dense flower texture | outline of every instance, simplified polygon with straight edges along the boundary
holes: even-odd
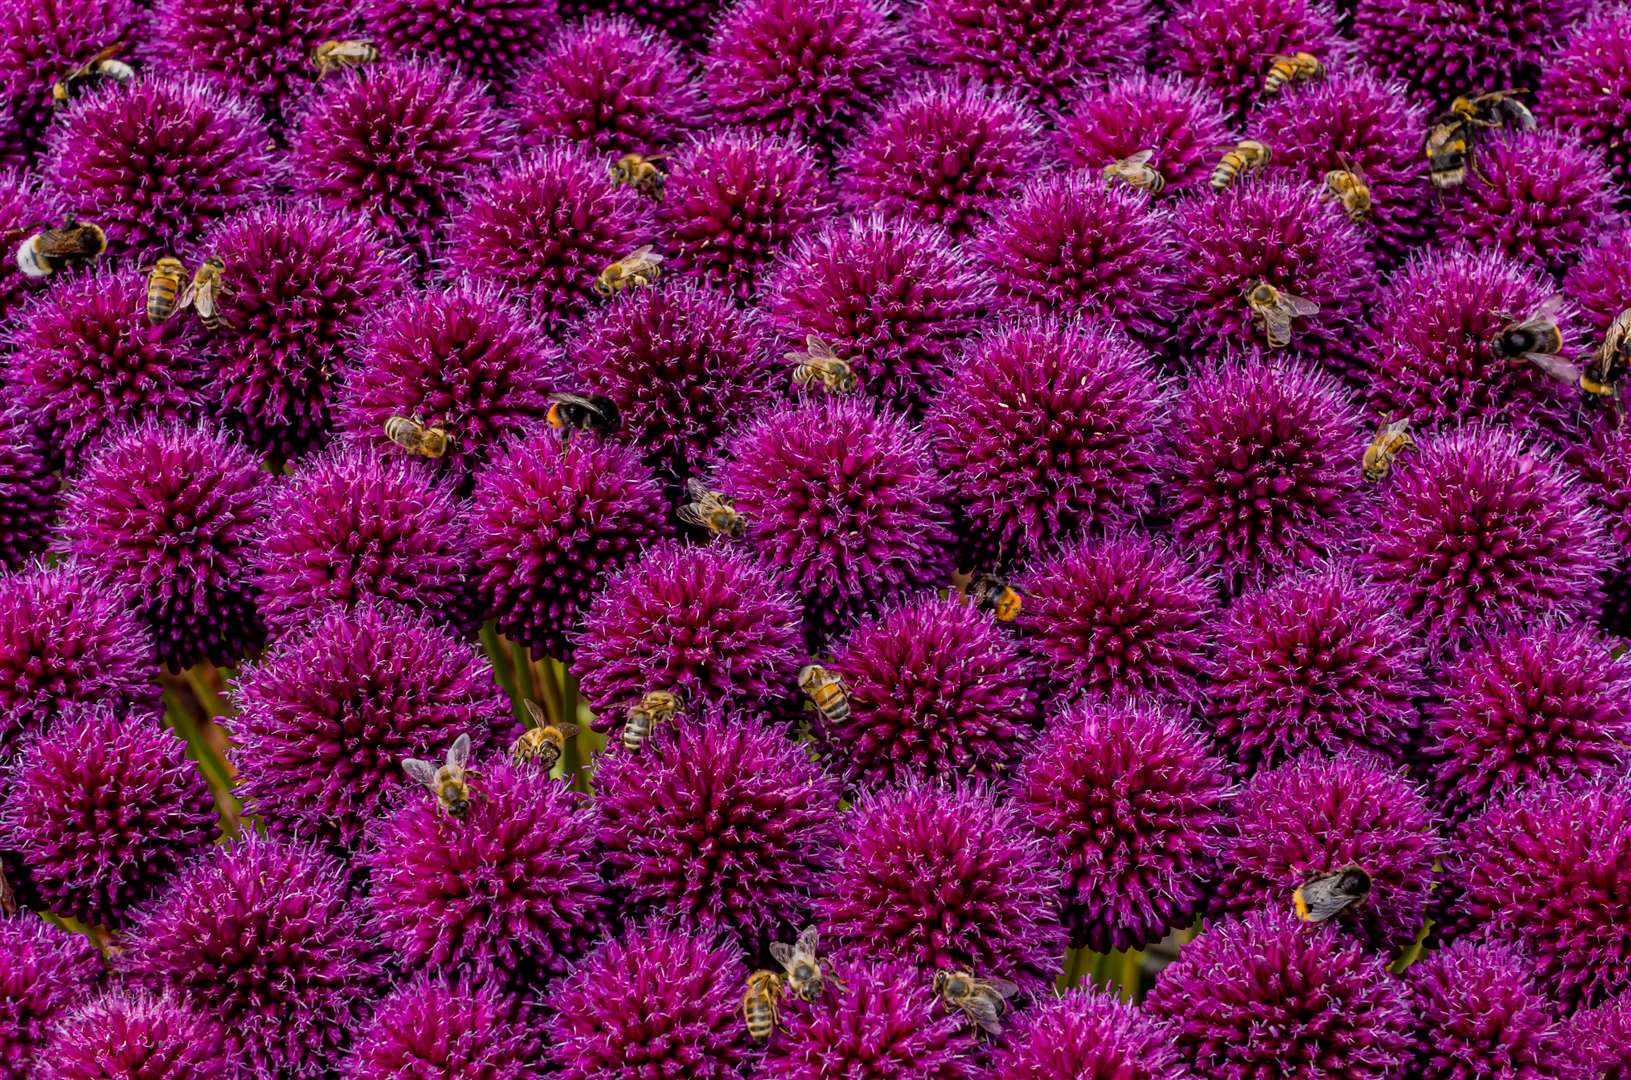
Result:
[[[160,662],[177,671],[202,661],[228,665],[259,646],[263,633],[250,576],[258,514],[268,479],[255,458],[239,444],[212,428],[149,424],[120,433],[92,456],[83,472],[69,485],[62,546],[81,563],[124,588],[152,629]]]
[[[965,337],[974,331],[992,296],[988,278],[939,230],[926,224],[871,214],[830,222],[797,242],[771,283],[764,305],[788,348],[803,348],[807,334],[819,336],[853,367],[861,391],[872,398],[914,414],[923,408]]]
[[[1631,229],[1611,230],[1581,257],[1564,277],[1564,292],[1573,305],[1579,322],[1589,330],[1588,343],[1595,344],[1617,316],[1631,306]]]
[[[1631,125],[1631,7],[1607,5],[1573,27],[1565,44],[1545,57],[1536,111],[1555,129],[1569,132],[1603,154],[1618,184],[1622,202],[1631,191],[1631,152],[1622,135]]]
[[[348,613],[332,612],[280,640],[263,661],[243,667],[233,699],[239,714],[228,721],[232,737],[231,757],[239,772],[238,794],[273,833],[296,834],[355,847],[369,822],[408,781],[399,764],[406,756],[439,761],[459,734],[468,734],[478,755],[510,732],[508,701],[494,683],[489,663],[473,648],[417,616],[367,606]]]
[[[159,709],[158,670],[151,637],[120,591],[95,579],[88,569],[70,564],[50,569],[35,569],[0,577],[0,745],[11,745],[17,733],[42,729],[69,704],[103,702],[115,710],[156,713]]]
[[[1181,1054],[1196,1076],[1213,1080],[1248,1080],[1263,1076],[1342,1077],[1346,1080],[1385,1080],[1400,1075],[1408,1059],[1411,1019],[1407,991],[1387,973],[1385,960],[1339,934],[1311,932],[1288,912],[1263,911],[1213,924],[1164,970],[1145,1002],[1146,1010],[1170,1026]]]
[[[1495,0],[1492,4],[1473,0],[1358,0],[1352,22],[1363,56],[1379,73],[1405,81],[1419,96],[1442,107],[1457,95],[1482,93],[1493,87],[1533,87],[1540,65],[1558,54],[1558,43],[1572,23],[1590,6],[1583,0]]]
[[[1216,870],[1227,785],[1224,767],[1199,731],[1158,706],[1140,702],[1106,704],[1086,699],[1054,718],[1020,776],[1015,796],[1021,808],[1064,865],[1064,918],[1073,943],[1099,951],[1141,947],[1162,937],[1168,929],[1189,924],[1202,905],[1203,885]]]
[[[369,449],[342,447],[316,458],[274,487],[267,500],[256,564],[262,614],[274,634],[301,623],[328,604],[348,608],[375,599],[422,609],[438,620],[463,626],[469,609],[467,513],[448,490],[416,463],[403,457],[380,458]]]
[[[273,167],[268,151],[268,135],[254,107],[198,81],[148,76],[91,90],[51,131],[49,153],[42,171],[70,211],[105,228],[112,250],[135,261],[148,260],[194,240],[215,220],[251,205],[267,192]]]
[[[183,863],[215,838],[215,813],[210,791],[201,774],[184,756],[186,745],[151,716],[141,713],[124,715],[100,707],[69,710],[38,738],[22,744],[6,778],[4,803],[0,807],[0,833],[5,847],[18,852],[41,899],[55,912],[94,926],[115,927],[127,924],[133,908],[149,899]]]
[[[1579,1048],[1584,1067],[1598,1070],[1590,1075],[1597,1080],[1627,1080],[1631,1075],[1631,992],[1626,992],[1595,1008],[1576,1012],[1571,1020],[1570,1033],[1575,1045]]]
[[[478,979],[464,982],[421,976],[401,984],[379,1002],[371,1018],[357,1028],[354,1046],[342,1070],[347,1080],[409,1080],[425,1076],[469,1077],[475,1080],[529,1080],[538,1075],[535,1065],[542,1053],[540,1036],[525,1008],[493,983]]]
[[[562,355],[502,288],[461,280],[447,287],[401,297],[371,318],[352,351],[358,362],[346,375],[336,408],[341,429],[389,454],[408,453],[386,441],[383,427],[393,416],[411,418],[445,431],[451,441],[442,462],[456,476],[482,464],[505,439],[543,421],[564,364]]]
[[[749,1057],[748,1035],[740,1011],[746,972],[738,949],[712,937],[658,925],[631,924],[625,934],[602,945],[576,968],[568,982],[551,989],[550,1006],[556,1012],[549,1025],[549,1056],[562,1080],[598,1080],[610,1076],[684,1077],[688,1080],[735,1080]]]
[[[679,44],[698,51],[706,48],[708,35],[721,8],[725,6],[724,0],[559,0],[563,18],[572,20],[606,14],[627,16],[642,24],[663,32]]]
[[[449,237],[458,267],[482,282],[497,286],[529,304],[534,318],[552,331],[561,328],[593,299],[592,289],[601,270],[653,240],[650,204],[636,189],[612,183],[606,164],[575,147],[553,147],[538,152],[502,172],[471,199],[449,224]]]
[[[689,721],[712,714],[769,709],[794,694],[796,675],[803,661],[798,603],[779,590],[765,570],[731,546],[717,544],[703,547],[667,543],[651,549],[641,560],[613,577],[591,604],[578,639],[572,672],[601,729],[620,726],[627,709],[652,690],[668,690],[679,698]]]
[[[1046,317],[1009,323],[974,341],[947,373],[941,394],[925,421],[943,472],[958,479],[952,494],[959,527],[978,567],[1022,564],[1085,531],[1129,524],[1152,506],[1152,486],[1166,404],[1151,359],[1126,338],[1105,325]]]
[[[391,55],[415,53],[436,59],[489,83],[501,84],[542,49],[559,22],[556,0],[366,0],[362,5],[362,23],[373,40]]]
[[[1066,104],[1066,114],[1058,118],[1056,139],[1059,153],[1067,166],[1097,170],[1147,149],[1154,151],[1149,165],[1161,174],[1169,191],[1184,191],[1206,184],[1223,146],[1228,144],[1230,127],[1219,96],[1210,90],[1170,75],[1159,77],[1137,72],[1082,90]]]
[[[1201,680],[1208,670],[1216,603],[1214,586],[1158,541],[1142,532],[1081,540],[1029,568],[1015,583],[1025,599],[1017,624],[1042,662],[1058,699],[1068,699],[1083,690],[1111,697],[1124,692],[1166,698],[1188,705],[1201,700]]]
[[[45,548],[48,535],[56,519],[58,480],[47,462],[42,441],[33,425],[19,412],[0,409],[0,573],[17,570]]]
[[[1311,749],[1332,753],[1347,747],[1366,748],[1397,758],[1416,732],[1417,699],[1424,691],[1421,650],[1387,594],[1340,565],[1319,567],[1239,597],[1225,613],[1218,632],[1219,646],[1215,676],[1208,690],[1206,713],[1217,736],[1244,772],[1279,765]]]
[[[15,256],[15,249],[11,247],[11,238],[26,238],[44,222],[60,220],[61,216],[56,196],[42,186],[34,173],[0,169],[0,235],[9,238],[2,250],[8,262]],[[49,279],[37,279],[13,272],[10,265],[0,266],[0,323],[20,306],[27,296],[42,289],[49,283]]]
[[[1573,1054],[1551,1003],[1538,990],[1528,972],[1529,962],[1521,952],[1496,944],[1456,943],[1427,957],[1408,972],[1416,1018],[1416,1062],[1409,1075],[1420,1080],[1471,1080],[1476,1077],[1497,1076],[1520,1080],[1584,1080],[1572,1065]]]
[[[220,1023],[187,1003],[171,996],[121,991],[111,991],[75,1007],[55,1020],[49,1040],[41,1054],[36,1080],[232,1080],[240,1075],[237,1062],[229,1055]]]
[[[606,158],[633,151],[649,156],[664,152],[701,124],[704,104],[689,64],[672,41],[629,20],[595,16],[562,29],[536,64],[515,77],[509,90],[515,122],[523,143],[538,147],[555,140],[575,142]]]
[[[104,970],[95,948],[86,937],[51,925],[32,915],[0,917],[0,1068],[10,1077],[32,1076],[52,1024],[56,1023],[73,1005],[93,991]]]
[[[1593,505],[1603,515],[1612,551],[1631,551],[1631,431],[1605,424],[1578,452],[1577,468]],[[1624,565],[1612,564],[1604,568],[1604,600],[1597,620],[1607,632],[1623,636],[1631,631],[1631,574]]]
[[[346,1030],[364,1015],[380,973],[379,952],[357,916],[340,865],[305,846],[269,840],[248,831],[231,846],[213,849],[191,865],[156,903],[142,911],[117,962],[133,987],[186,995],[199,1010],[222,1025],[231,1051],[256,1079],[322,1077],[347,1039]]]
[[[1336,31],[1335,11],[1316,0],[1189,0],[1176,6],[1164,29],[1159,48],[1173,71],[1215,91],[1234,115],[1242,115],[1261,98],[1270,55],[1308,52],[1330,65],[1344,50]]]
[[[297,458],[325,438],[335,386],[350,357],[351,340],[370,323],[378,306],[404,286],[404,270],[362,222],[305,204],[292,207],[260,207],[220,223],[198,248],[225,261],[231,289],[226,319],[203,338],[202,347],[212,376],[206,391],[217,397],[224,419],[253,447],[280,462]]]
[[[915,782],[863,797],[846,828],[847,844],[819,906],[830,949],[913,963],[924,975],[942,968],[967,968],[983,975],[1007,978],[1032,991],[1052,984],[1064,946],[1058,903],[1059,873],[1016,807],[999,801],[985,788],[971,785],[951,790]]]
[[[0,160],[21,165],[36,157],[53,117],[52,88],[64,71],[74,68],[104,47],[102,43],[131,42],[138,38],[144,12],[133,0],[54,0],[50,2],[10,2],[0,6]]]
[[[800,591],[809,637],[826,638],[891,600],[948,580],[951,572],[951,536],[944,508],[949,484],[934,468],[926,439],[895,414],[876,412],[870,404],[833,397],[769,412],[734,437],[718,484],[746,520],[746,540],[783,586]]]
[[[861,625],[836,649],[831,666],[849,686],[849,715],[841,721],[821,716],[815,723],[833,766],[843,771],[853,787],[874,788],[916,777],[943,780],[967,777],[997,781],[1013,766],[1038,712],[1031,665],[1016,642],[990,617],[957,597],[921,596]]]
[[[1470,638],[1493,623],[1550,615],[1565,620],[1594,611],[1599,598],[1597,577],[1608,555],[1601,516],[1588,505],[1586,492],[1543,452],[1526,447],[1514,434],[1498,429],[1472,428],[1420,443],[1409,468],[1396,470],[1376,509],[1378,523],[1360,556],[1360,567],[1396,594],[1400,611],[1417,626],[1435,652]]]
[[[429,790],[419,790],[381,824],[368,863],[374,874],[367,900],[381,938],[393,943],[406,972],[498,973],[517,989],[534,988],[565,971],[604,933],[609,905],[593,853],[597,816],[580,795],[536,769],[489,758],[476,763],[480,776],[472,781],[474,796],[463,818],[451,823]]]
[[[667,504],[653,475],[630,448],[589,438],[562,439],[546,427],[516,438],[477,479],[471,519],[481,608],[496,617],[499,630],[538,656],[569,656],[568,634],[575,630],[585,607],[609,576],[638,557],[648,544],[669,533]]]
[[[889,103],[844,158],[840,192],[846,206],[853,210],[875,210],[940,225],[954,236],[964,236],[1018,191],[1044,157],[1038,121],[1026,106],[1004,94],[977,86],[942,83],[903,94]]]
[[[1077,990],[1036,1006],[1019,1020],[993,1065],[992,1080],[1190,1080],[1169,1029],[1134,1005],[1095,990]]]

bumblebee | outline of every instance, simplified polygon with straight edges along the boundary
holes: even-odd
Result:
[[[842,678],[823,666],[812,664],[804,667],[798,675],[798,683],[801,689],[810,699],[820,714],[831,723],[841,723],[848,719],[850,712],[848,690]]]
[[[436,794],[439,809],[450,817],[462,818],[468,810],[471,792],[466,779],[466,770],[471,750],[471,741],[468,734],[461,734],[447,751],[444,765],[439,768],[428,761],[410,758],[403,760],[404,771],[413,779],[424,785]]]
[[[125,47],[123,43],[117,43],[100,51],[82,65],[72,70],[53,84],[52,91],[52,107],[60,108],[66,106],[82,93],[104,82],[111,81],[127,81],[135,77],[135,71],[130,65],[115,58],[123,52]]]
[[[994,1035],[1001,1033],[1000,1014],[1007,1009],[1007,1001],[1019,993],[1019,986],[1007,980],[998,978],[977,978],[969,971],[936,971],[931,984],[934,992],[950,1007],[965,1014],[987,1033]]]
[[[222,320],[219,307],[221,298],[229,292],[224,283],[223,276],[225,264],[219,257],[209,256],[197,269],[190,285],[180,298],[176,310],[183,310],[194,306],[205,328],[213,331],[218,328]]]
[[[1352,170],[1341,169],[1328,171],[1324,178],[1324,190],[1339,201],[1350,220],[1357,223],[1366,220],[1372,213],[1372,201],[1371,192],[1362,175]]]
[[[997,621],[1010,622],[1017,618],[1022,609],[1022,596],[1009,585],[988,574],[977,575],[970,586],[969,594],[978,610],[990,612]]]
[[[779,1021],[779,998],[783,991],[783,979],[773,971],[759,970],[749,975],[742,1005],[742,1011],[750,1037],[759,1040],[768,1039]]]
[[[1563,350],[1564,340],[1556,317],[1565,303],[1561,295],[1554,295],[1541,304],[1534,312],[1524,319],[1507,322],[1496,334],[1491,346],[1495,356],[1508,360],[1525,359],[1558,378],[1578,383],[1579,370],[1557,355]],[[1502,318],[1513,318],[1503,313]]]
[[[661,199],[666,178],[654,163],[663,160],[667,155],[644,156],[637,153],[629,153],[621,156],[609,168],[610,176],[614,184],[631,187],[651,199]]]
[[[1464,182],[1473,152],[1475,131],[1495,127],[1515,127],[1522,130],[1534,130],[1536,120],[1529,109],[1515,98],[1517,91],[1507,90],[1471,97],[1456,97],[1448,110],[1435,118],[1430,125],[1425,145],[1430,177],[1434,186],[1442,190],[1453,188]]]
[[[1103,175],[1107,181],[1118,180],[1145,192],[1152,197],[1159,195],[1165,189],[1166,181],[1163,175],[1148,164],[1154,155],[1154,149],[1145,149],[1103,167]]]
[[[1395,460],[1404,449],[1413,446],[1414,442],[1409,433],[1410,419],[1406,418],[1398,421],[1385,421],[1379,426],[1375,435],[1365,449],[1362,459],[1362,472],[1365,480],[1372,483],[1380,482],[1387,476]]]
[[[594,292],[602,296],[609,296],[633,286],[643,286],[652,284],[659,278],[662,256],[654,252],[650,245],[639,248],[629,255],[607,266],[599,275],[593,285]]]
[[[525,703],[533,725],[511,744],[510,751],[511,760],[517,764],[531,764],[546,773],[553,769],[564,753],[566,742],[575,736],[579,730],[576,725],[570,724],[555,725],[550,723],[535,701],[528,699]]]
[[[1252,313],[1261,320],[1267,344],[1272,348],[1284,348],[1291,341],[1292,319],[1299,317],[1311,317],[1320,311],[1320,305],[1275,288],[1266,281],[1260,280],[1246,289],[1247,303]]]
[[[792,377],[794,384],[802,386],[818,383],[829,393],[847,393],[856,389],[859,380],[851,365],[843,359],[838,357],[832,347],[823,339],[814,334],[806,336],[806,348],[802,351],[790,351],[784,356],[795,363]]]
[[[745,521],[723,496],[704,487],[701,482],[693,478],[687,481],[687,489],[693,501],[678,508],[677,515],[681,521],[705,529],[716,535],[739,537],[745,529]]]
[[[636,752],[650,736],[656,725],[673,719],[678,711],[678,701],[671,692],[655,691],[645,695],[638,703],[629,709],[623,731],[621,741],[624,748],[631,753]]]
[[[313,50],[312,59],[320,80],[335,72],[357,68],[379,61],[380,51],[369,41],[357,39],[324,41]]]
[[[147,275],[145,312],[149,322],[156,325],[169,319],[176,310],[178,296],[186,280],[185,266],[179,260],[171,256],[161,257],[153,266],[144,269]]]
[[[1363,903],[1368,897],[1372,888],[1372,880],[1368,872],[1357,866],[1347,866],[1331,873],[1319,876],[1305,882],[1294,891],[1292,900],[1297,919],[1305,922],[1316,923],[1327,921],[1350,907]]]
[[[799,934],[793,946],[779,941],[770,943],[771,956],[785,969],[785,984],[788,990],[803,1000],[813,1000],[822,990],[826,976],[818,954],[819,935],[816,926],[807,926]]]
[[[446,453],[451,440],[446,430],[440,427],[428,427],[416,418],[412,419],[393,415],[384,422],[384,434],[391,442],[416,455],[432,459],[442,458]]]
[[[1278,54],[1271,57],[1268,71],[1262,88],[1265,95],[1278,95],[1288,83],[1313,81],[1324,77],[1325,71],[1320,59],[1304,51],[1289,55]]]
[[[1617,422],[1619,418],[1618,384],[1631,360],[1631,307],[1618,314],[1609,326],[1578,383],[1588,400],[1608,399],[1615,407]]]
[[[615,432],[619,425],[619,415],[614,402],[603,396],[554,393],[549,396],[550,406],[546,415],[547,424],[563,432],[582,431],[605,435]]]
[[[1241,176],[1256,171],[1268,163],[1273,153],[1266,144],[1256,140],[1243,140],[1225,154],[1210,176],[1210,186],[1215,191],[1222,191]]]
[[[19,270],[28,277],[42,278],[63,269],[91,262],[106,251],[108,244],[106,233],[96,224],[82,223],[70,216],[61,228],[45,228],[25,240],[19,248],[15,257]]]

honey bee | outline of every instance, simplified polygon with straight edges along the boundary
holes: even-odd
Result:
[[[31,278],[42,278],[60,270],[92,261],[106,251],[108,244],[106,233],[96,224],[82,223],[70,216],[61,228],[46,228],[25,240],[16,252],[16,264],[21,272]]]
[[[178,295],[186,280],[186,270],[180,260],[170,256],[161,257],[153,266],[144,269],[147,274],[146,295],[146,315],[149,321],[155,325],[169,319],[175,313]]]
[[[428,427],[416,418],[412,419],[400,416],[392,416],[384,422],[384,434],[391,442],[416,455],[437,460],[446,454],[451,440],[446,430],[440,427]]]
[[[692,525],[706,529],[717,535],[739,537],[745,529],[745,520],[734,509],[731,503],[718,493],[709,490],[694,478],[687,481],[687,486],[692,502],[681,506],[676,513],[680,520]]]
[[[1010,622],[1017,618],[1022,608],[1022,596],[1006,583],[988,574],[982,574],[975,577],[970,586],[969,594],[978,610],[990,612],[997,621]]]
[[[1492,351],[1500,358],[1510,360],[1525,359],[1553,376],[1571,383],[1578,383],[1580,375],[1579,369],[1558,355],[1563,348],[1564,340],[1556,317],[1564,305],[1563,296],[1555,295],[1545,301],[1531,314],[1520,321],[1505,313],[1499,317],[1513,319],[1500,328],[1492,344]]]
[[[808,696],[822,716],[828,721],[835,724],[844,722],[850,715],[849,696],[847,686],[839,675],[820,665],[813,664],[803,667],[798,676],[798,683],[802,691]]]
[[[1256,140],[1244,140],[1226,152],[1211,174],[1210,185],[1214,191],[1220,191],[1232,184],[1238,177],[1256,171],[1268,163],[1271,157],[1271,149],[1265,144]]]
[[[1304,922],[1317,923],[1329,920],[1348,908],[1364,902],[1371,892],[1372,880],[1368,872],[1357,866],[1347,866],[1305,882],[1293,892],[1293,904],[1297,918]]]
[[[219,306],[221,298],[229,292],[223,281],[224,260],[216,256],[210,256],[203,261],[196,270],[191,283],[179,299],[176,310],[184,310],[191,306],[195,308],[204,326],[212,331],[218,328],[222,320]]]
[[[130,65],[115,58],[123,52],[125,47],[123,43],[117,43],[100,51],[83,64],[67,73],[52,86],[52,102],[54,107],[64,107],[70,103],[80,94],[106,81],[127,81],[135,77],[135,71]]]
[[[608,168],[613,184],[630,186],[649,198],[661,199],[666,178],[654,163],[665,159],[666,155],[644,156],[635,152],[622,155]]]
[[[337,71],[358,68],[377,61],[380,56],[379,50],[369,41],[357,39],[324,41],[313,50],[312,59],[320,80]]]
[[[517,765],[532,764],[546,773],[553,769],[564,753],[566,742],[578,733],[578,726],[571,724],[552,725],[536,703],[529,699],[524,703],[534,724],[511,744],[510,757]]]
[[[839,357],[825,340],[813,334],[806,336],[806,349],[787,352],[784,357],[795,363],[792,377],[795,385],[818,383],[829,393],[847,393],[853,391],[858,386],[858,377],[849,363]]]
[[[1387,476],[1395,460],[1403,450],[1415,444],[1409,433],[1410,421],[1408,417],[1398,421],[1385,421],[1379,426],[1375,435],[1365,449],[1362,459],[1362,470],[1365,481],[1374,483],[1379,482]]]
[[[593,286],[594,291],[601,296],[609,296],[635,285],[644,286],[652,284],[660,275],[660,266],[663,256],[655,253],[650,245],[646,245],[606,267],[597,278]]]
[[[468,810],[470,799],[470,789],[466,781],[466,768],[472,748],[469,734],[461,734],[447,751],[445,763],[439,768],[429,761],[411,758],[404,759],[402,765],[408,776],[435,792],[439,810],[454,818],[462,818]]]
[[[1310,317],[1321,311],[1318,304],[1282,291],[1262,279],[1246,289],[1247,303],[1253,313],[1261,320],[1267,343],[1272,348],[1283,348],[1291,341],[1292,319],[1299,317]]]
[[[1300,52],[1290,55],[1278,54],[1271,57],[1263,88],[1264,95],[1277,95],[1288,83],[1312,81],[1323,77],[1326,71],[1318,58],[1306,52]]]
[[[758,970],[749,976],[742,1004],[742,1012],[751,1038],[761,1040],[768,1039],[779,1021],[778,1001],[783,989],[783,979],[770,970]]]
[[[616,431],[619,425],[619,415],[614,402],[602,396],[555,393],[549,396],[550,406],[545,418],[550,426],[563,432],[582,431],[608,435]]]
[[[1434,118],[1429,128],[1425,148],[1432,184],[1442,190],[1454,188],[1464,181],[1471,159],[1474,143],[1473,134],[1476,130],[1497,127],[1515,127],[1522,130],[1533,130],[1536,125],[1532,112],[1515,98],[1518,91],[1505,90],[1472,97],[1461,96],[1455,99],[1447,111]]]
[[[673,719],[678,711],[678,700],[671,692],[655,691],[647,694],[628,711],[621,740],[623,747],[631,753],[636,752],[650,736],[656,725]]]
[[[933,990],[947,1005],[964,1013],[986,1032],[995,1036],[1001,1032],[1000,1016],[1007,1008],[1007,1000],[1018,994],[1020,988],[1010,981],[998,978],[976,978],[971,972],[942,970],[935,973],[932,983]]]
[[[1137,189],[1143,190],[1153,197],[1160,194],[1167,184],[1163,175],[1148,164],[1154,155],[1154,149],[1146,149],[1114,162],[1104,167],[1103,174],[1106,180],[1119,180]]]
[[[1339,169],[1326,172],[1324,179],[1324,186],[1327,193],[1339,200],[1350,221],[1361,222],[1368,218],[1372,211],[1371,192],[1362,175],[1355,170]]]
[[[827,975],[818,956],[818,929],[814,926],[807,926],[799,934],[794,945],[779,941],[770,943],[771,956],[785,969],[785,983],[788,990],[803,1000],[813,1000],[822,990]]]

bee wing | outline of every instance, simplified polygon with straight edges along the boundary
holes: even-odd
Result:
[[[202,318],[209,319],[215,317],[217,313],[217,293],[214,287],[207,285],[200,287],[195,284],[191,289],[194,305]]]
[[[1261,314],[1264,320],[1267,340],[1271,346],[1279,347],[1288,344],[1291,338],[1291,313],[1283,307],[1261,309]]]
[[[651,256],[653,249],[652,245],[645,245],[638,248],[622,261],[633,261],[647,258]]]
[[[795,947],[797,951],[813,957],[817,954],[819,939],[819,932],[817,926],[811,925],[802,929],[798,936]]]
[[[1408,433],[1411,421],[1409,417],[1396,421],[1387,422],[1383,425],[1382,434],[1390,436],[1404,434]]]
[[[447,765],[461,769],[465,767],[468,762],[471,751],[471,739],[467,732],[457,738],[447,752],[446,759]]]
[[[682,521],[688,524],[699,527],[707,527],[708,522],[705,514],[696,503],[688,503],[680,506],[676,511],[676,516]]]
[[[971,1018],[985,1031],[993,1035],[1000,1034],[1001,1027],[997,1005],[989,998],[978,995],[967,1000],[963,1006]]]
[[[1287,293],[1282,293],[1282,298],[1286,306],[1291,309],[1291,315],[1301,317],[1308,317],[1319,313],[1321,309],[1318,303]]]
[[[1561,294],[1554,294],[1546,299],[1533,311],[1523,325],[1527,326],[1533,323],[1545,324],[1555,320],[1562,311],[1565,305],[1565,297]]]
[[[198,294],[198,288],[196,278],[185,286],[177,300],[175,309],[178,314],[193,306]]]
[[[434,786],[435,782],[436,767],[430,762],[421,759],[407,758],[402,761],[402,767],[409,777],[427,786]]]
[[[1016,984],[1005,979],[993,977],[985,980],[992,991],[998,994],[1000,998],[1005,1000],[1016,996],[1020,991],[1020,987]]]
[[[700,479],[693,477],[687,479],[686,488],[691,499],[695,502],[702,503],[710,495],[710,491]]]
[[[1345,892],[1339,887],[1343,876],[1339,873],[1317,878],[1301,886],[1294,895],[1301,900],[1302,910],[1298,914],[1304,921],[1317,923],[1329,920],[1361,899]]]
[[[540,727],[547,724],[547,717],[537,703],[530,699],[525,699],[525,707],[535,727]]]
[[[793,961],[794,953],[794,948],[786,943],[778,941],[770,943],[769,948],[770,953],[774,960],[784,968],[790,967]]]
[[[571,739],[579,732],[579,728],[576,724],[563,723],[557,727],[563,739]]]
[[[1152,148],[1140,150],[1140,151],[1124,159],[1122,163],[1134,167],[1142,167],[1147,165],[1152,160],[1155,150]]]
[[[1582,373],[1578,366],[1554,354],[1531,352],[1524,354],[1524,358],[1551,376],[1569,384],[1578,383]]]
[[[839,359],[831,345],[824,339],[813,334],[806,337],[806,347],[808,355],[811,359],[829,360],[835,360]]]

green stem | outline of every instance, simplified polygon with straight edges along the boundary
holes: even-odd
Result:
[[[234,711],[221,696],[214,686],[221,682],[219,675],[207,660],[200,664],[188,668],[182,673],[182,677],[194,694],[208,719],[212,720],[222,716],[233,715]]]
[[[229,835],[237,835],[242,807],[232,793],[233,782],[227,764],[204,737],[190,700],[191,695],[183,693],[184,683],[162,676],[164,702],[167,722],[187,746],[187,754],[197,763],[213,794],[221,821],[222,830]]]
[[[516,676],[516,691],[518,696],[524,700],[531,700],[538,702],[552,722],[559,722],[552,711],[552,704],[546,700],[541,700],[528,650],[525,646],[511,642],[510,647],[513,665]]]
[[[480,637],[494,673],[495,680],[512,701],[512,711],[518,720],[526,724],[528,718],[516,687],[514,671],[509,652],[498,635],[495,623],[489,620],[481,628]]]
[[[1124,1000],[1131,1002],[1137,1000],[1141,987],[1143,952],[1130,949],[1121,955],[1120,970],[1117,980]]]

